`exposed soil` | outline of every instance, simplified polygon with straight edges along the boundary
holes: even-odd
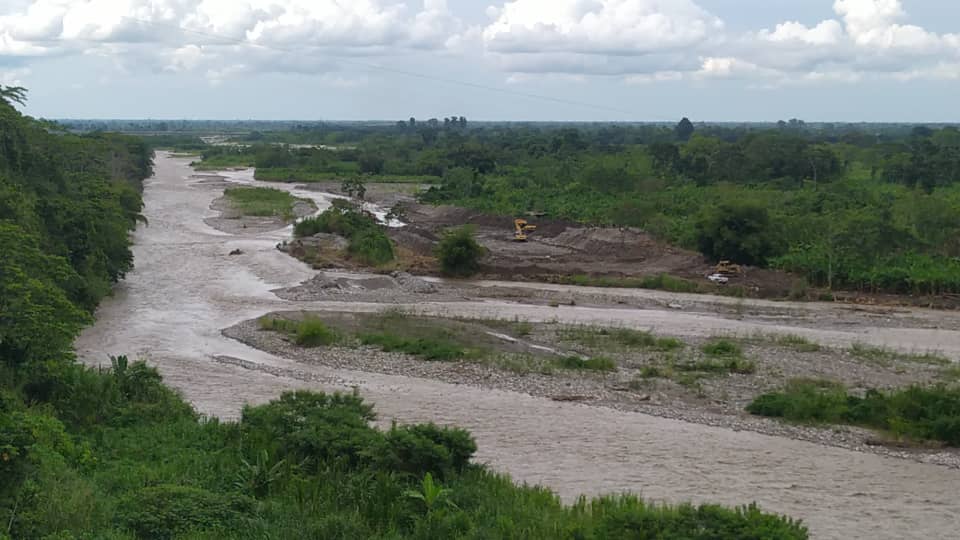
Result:
[[[666,274],[692,281],[706,292],[723,290],[706,281],[715,268],[702,255],[661,242],[642,230],[634,228],[584,226],[572,221],[545,217],[495,215],[459,207],[417,204],[414,196],[418,187],[404,184],[368,184],[365,199],[384,208],[400,202],[406,211],[405,226],[388,231],[400,251],[396,268],[417,273],[437,275],[439,269],[432,254],[444,230],[469,224],[475,227],[477,240],[488,250],[482,261],[481,274],[485,278],[530,281],[555,281],[560,277],[578,275],[613,278],[640,278]],[[736,287],[748,296],[781,297],[788,293],[796,278],[785,273],[746,267],[742,276],[731,276],[728,288]],[[537,227],[526,242],[514,242],[514,220],[523,217]],[[337,257],[324,256],[321,250],[318,260],[305,259],[322,269],[339,265],[350,269],[355,267]],[[301,188],[342,194],[339,184],[329,183],[309,184]]]

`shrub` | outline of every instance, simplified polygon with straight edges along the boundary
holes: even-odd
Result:
[[[403,472],[419,478],[429,473],[442,478],[450,473],[459,473],[465,469],[476,450],[476,445],[471,436],[465,430],[442,428],[432,424],[397,427],[393,426],[385,435],[382,442],[371,451],[371,458],[375,465],[385,470]]]
[[[199,488],[171,485],[162,485],[154,487],[141,488],[119,503],[117,518],[118,524],[134,532],[138,537],[162,540],[175,538],[185,533],[198,531],[237,530],[241,528],[241,522],[254,511],[254,501],[238,495],[214,493]]]
[[[701,253],[714,260],[728,259],[738,263],[761,266],[765,265],[768,259],[781,253],[776,243],[777,234],[771,221],[766,207],[758,203],[741,201],[728,201],[704,212],[697,221],[695,227],[696,240]]]
[[[304,391],[284,393],[279,399],[262,406],[243,408],[241,426],[247,448],[253,451],[267,450],[275,459],[283,459],[290,463],[296,463],[311,471],[319,470],[326,464],[341,464],[354,468],[367,461],[367,451],[381,435],[368,424],[374,418],[372,407],[368,405],[356,394],[327,394]]]
[[[446,232],[436,249],[436,256],[440,262],[443,273],[452,276],[466,277],[474,274],[478,271],[480,260],[486,250],[475,240],[473,227],[465,226]]]
[[[376,266],[388,263],[396,257],[392,242],[374,216],[349,203],[336,199],[332,207],[318,216],[302,220],[295,225],[293,234],[297,237],[306,237],[321,233],[339,234],[349,239],[348,253],[359,260],[362,264]]]
[[[588,503],[582,500],[574,510],[591,514],[597,520],[593,537],[644,540],[679,538],[694,540],[721,539],[756,539],[801,540],[808,538],[808,530],[799,522],[786,518],[762,513],[754,504],[732,510],[715,505],[702,505],[698,507],[687,504],[671,507],[664,507],[648,504],[633,495],[603,497]]]
[[[844,419],[847,409],[847,396],[843,387],[837,384],[824,381],[796,380],[789,383],[784,392],[778,392],[761,395],[748,405],[747,411],[753,414],[762,416],[779,417],[798,422],[817,422],[838,423]]]
[[[296,330],[295,341],[297,345],[308,347],[315,347],[331,345],[337,341],[338,337],[335,331],[326,326],[321,320],[313,318],[308,318],[298,323]]]
[[[379,266],[390,262],[394,260],[395,254],[392,241],[380,228],[363,230],[351,237],[347,252],[364,264],[372,266]]]
[[[379,226],[374,216],[347,202],[336,199],[331,207],[317,216],[304,219],[297,223],[294,229],[294,235],[298,237],[311,236],[318,233],[324,233],[337,234],[349,238],[361,232],[372,229],[377,229]]]
[[[925,387],[914,386],[901,390],[887,393],[877,390],[868,390],[864,397],[850,396],[841,385],[814,381],[793,381],[783,391],[760,395],[746,409],[753,414],[783,418],[795,421],[854,424],[888,431],[913,438],[938,440],[953,446],[960,446],[960,389],[943,386]]]

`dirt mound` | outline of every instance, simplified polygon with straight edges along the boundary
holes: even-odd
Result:
[[[394,272],[390,275],[400,287],[405,291],[420,294],[432,294],[437,292],[437,288],[434,284],[405,272]]]
[[[542,239],[544,243],[561,246],[579,252],[596,256],[643,260],[660,255],[670,249],[655,240],[647,233],[638,229],[626,228],[569,228],[555,237]]]

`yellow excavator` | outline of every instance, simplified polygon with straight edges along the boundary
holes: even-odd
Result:
[[[515,228],[514,241],[521,242],[527,241],[528,237],[528,233],[533,232],[537,227],[528,223],[525,219],[518,218],[514,220]]]
[[[737,276],[743,274],[743,270],[741,266],[728,260],[721,260],[715,268],[715,273],[726,276]]]

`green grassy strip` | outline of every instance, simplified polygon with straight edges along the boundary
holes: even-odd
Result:
[[[224,194],[234,207],[244,215],[265,217],[270,216],[282,216],[286,219],[292,218],[293,207],[297,199],[287,192],[271,188],[255,187],[237,187],[225,189]]]
[[[913,439],[941,441],[951,446],[960,446],[960,388],[944,386],[926,387],[914,386],[906,389],[890,391],[870,390],[862,397],[849,394],[842,385],[823,381],[799,380],[790,382],[783,391],[765,394],[756,398],[747,408],[751,414],[781,418],[797,422],[836,424],[848,424],[883,430]]]

